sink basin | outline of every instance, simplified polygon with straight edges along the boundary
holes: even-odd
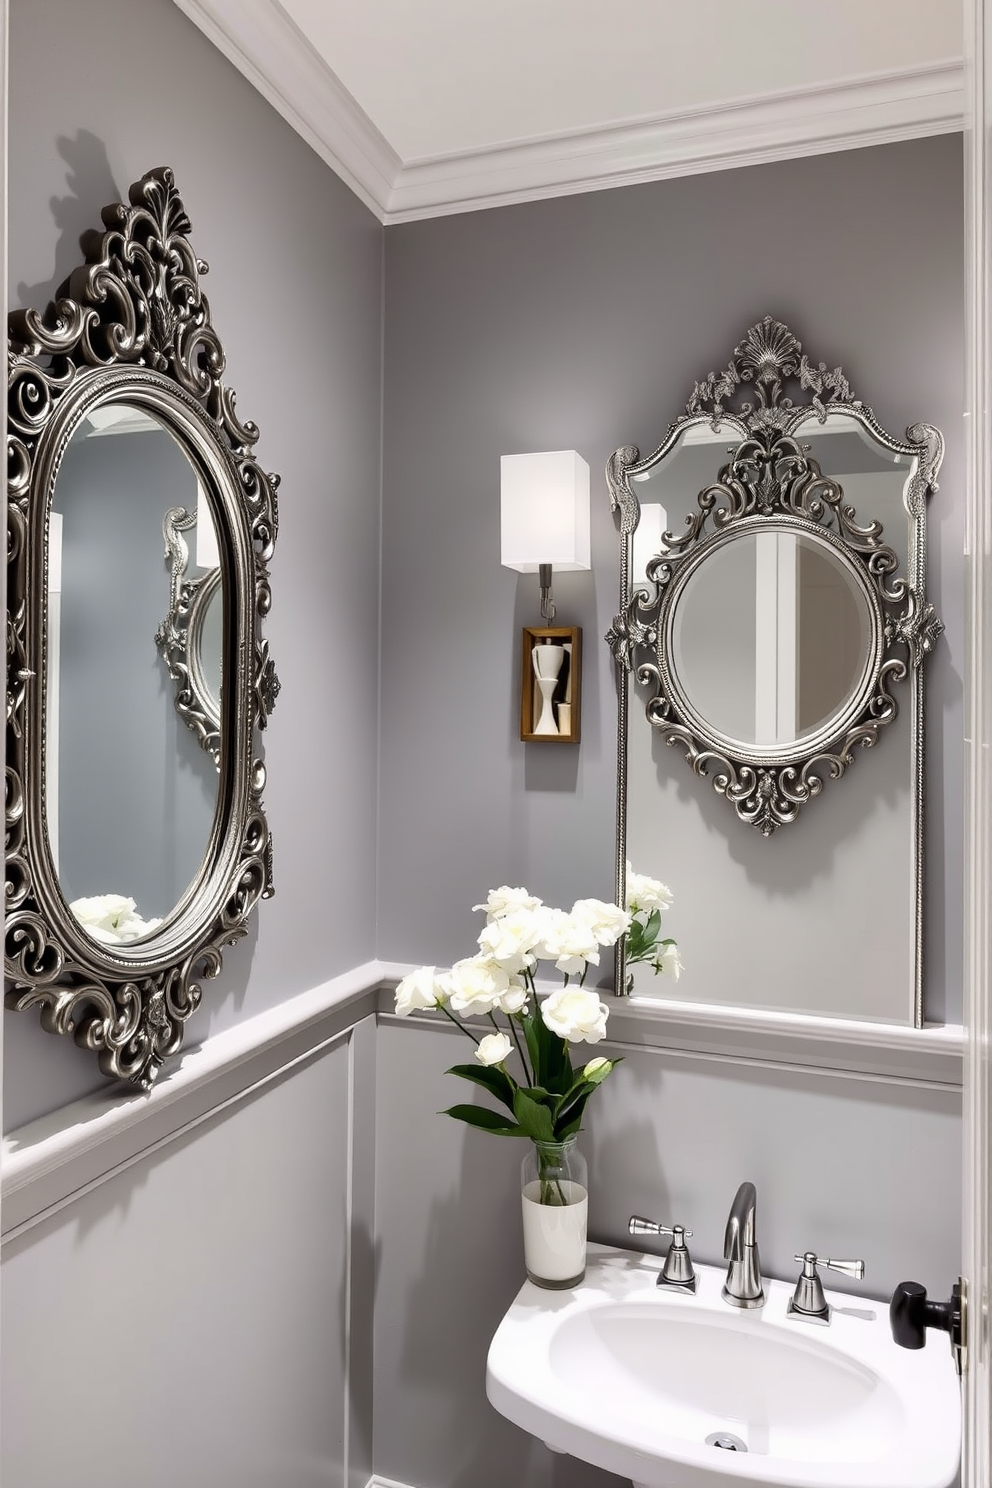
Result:
[[[766,1280],[766,1305],[759,1310],[733,1310],[720,1296],[725,1270],[697,1265],[697,1295],[656,1288],[660,1258],[591,1245],[586,1280],[572,1291],[553,1293],[525,1283],[491,1341],[487,1370],[487,1393],[496,1410],[549,1445],[648,1488],[733,1488],[737,1484],[771,1488],[949,1488],[957,1471],[960,1441],[960,1389],[946,1340],[936,1339],[918,1353],[898,1348],[890,1338],[887,1304],[827,1291],[833,1311],[829,1327],[786,1318],[792,1285]]]

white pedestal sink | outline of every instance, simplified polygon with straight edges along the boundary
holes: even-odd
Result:
[[[834,1312],[827,1327],[786,1318],[792,1285],[766,1280],[766,1305],[759,1310],[734,1310],[719,1296],[725,1272],[699,1265],[696,1296],[657,1288],[661,1259],[591,1245],[586,1280],[572,1291],[553,1293],[525,1283],[497,1330],[488,1353],[487,1393],[496,1410],[552,1447],[650,1488],[949,1488],[958,1469],[961,1395],[946,1339],[933,1339],[923,1351],[900,1350],[890,1339],[887,1304],[827,1291]],[[711,1444],[715,1436],[737,1442],[736,1449]]]

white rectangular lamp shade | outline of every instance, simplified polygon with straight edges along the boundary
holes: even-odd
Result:
[[[634,584],[646,582],[646,565],[654,557],[658,556],[664,549],[662,539],[668,525],[666,509],[658,503],[645,503],[640,506],[639,521],[633,535],[631,577]]]
[[[541,564],[550,564],[556,571],[574,571],[590,569],[590,474],[588,464],[573,450],[501,456],[501,564],[520,573],[537,572]]]

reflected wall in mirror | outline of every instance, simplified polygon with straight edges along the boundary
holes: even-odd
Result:
[[[191,252],[188,220],[171,172],[161,168],[132,187],[129,203],[104,210],[105,233],[91,238],[88,258],[44,315],[28,309],[10,316],[8,415],[9,523],[5,974],[7,1007],[40,1010],[42,1025],[96,1051],[105,1074],[147,1086],[182,1041],[185,1022],[201,1000],[201,980],[220,969],[222,948],[241,937],[257,899],[271,894],[271,847],[261,801],[265,769],[255,751],[255,730],[265,725],[279,685],[258,625],[270,606],[268,566],[276,534],[275,478],[264,475],[251,454],[258,430],[235,417],[233,392],[223,383],[224,355],[198,282],[206,267]],[[180,665],[195,682],[205,722],[194,729],[175,680]],[[162,531],[176,533],[169,571],[162,564]],[[194,526],[199,573],[182,536]],[[181,626],[182,660],[170,644]]]
[[[811,362],[789,329],[768,317],[750,330],[725,371],[704,379],[658,449],[644,461],[632,446],[618,450],[607,467],[612,501],[621,530],[620,611],[607,638],[618,662],[622,767],[618,772],[618,862],[666,878],[653,799],[669,790],[666,746],[673,746],[738,817],[797,865],[804,849],[783,844],[798,832],[816,832],[816,816],[833,805],[821,828],[836,859],[854,853],[853,893],[866,900],[857,863],[886,877],[881,925],[910,931],[902,993],[864,998],[861,989],[845,998],[821,983],[811,1005],[785,985],[790,973],[783,960],[779,988],[754,1004],[884,1018],[922,1020],[922,959],[924,697],[922,664],[943,628],[926,594],[925,502],[935,487],[944,444],[937,429],[918,423],[900,441],[884,432],[867,406],[853,396],[842,371]],[[747,878],[767,877],[783,900],[775,929],[781,939],[790,896],[799,901],[798,870],[779,875],[734,841],[730,853],[748,859]],[[855,759],[884,740],[890,766],[859,786],[851,803],[836,798]],[[907,829],[872,821],[896,783],[907,799]],[[643,705],[651,730],[628,724],[628,698]],[[817,916],[815,889],[795,923]],[[888,848],[898,839],[905,856],[895,865]],[[904,863],[909,843],[908,903]]]

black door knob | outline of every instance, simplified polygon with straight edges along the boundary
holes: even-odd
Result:
[[[897,1345],[910,1349],[922,1349],[926,1344],[926,1328],[935,1328],[950,1334],[952,1344],[959,1346],[961,1342],[961,1312],[960,1284],[955,1284],[952,1298],[947,1302],[935,1303],[928,1300],[926,1288],[917,1282],[907,1281],[899,1283],[892,1296],[890,1304],[890,1323],[893,1338]]]

